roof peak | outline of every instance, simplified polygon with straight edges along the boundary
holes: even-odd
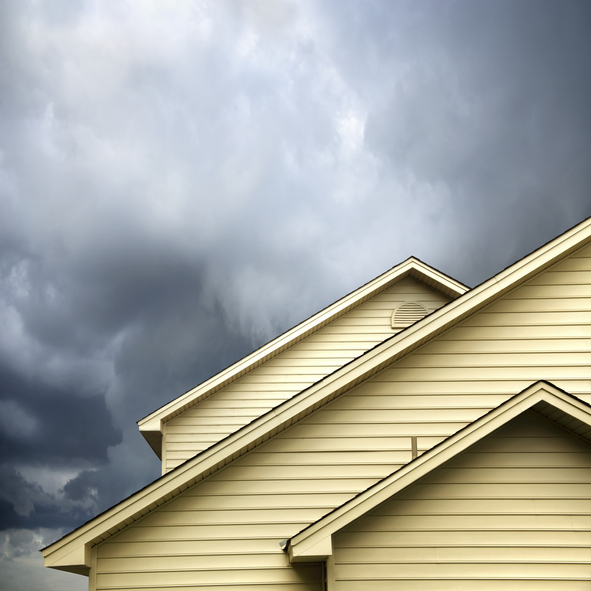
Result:
[[[569,429],[574,435],[590,437],[591,433],[591,406],[547,381],[538,381],[498,406],[380,481],[299,532],[284,545],[291,562],[305,562],[322,560],[332,554],[332,535],[408,486],[458,455],[526,411],[534,409],[563,428],[565,423],[569,423]]]
[[[296,343],[408,276],[412,276],[449,297],[454,299],[468,291],[468,287],[416,258],[412,256],[343,297],[277,337],[229,367],[138,421],[140,431],[160,458],[162,423],[177,415],[231,383]]]

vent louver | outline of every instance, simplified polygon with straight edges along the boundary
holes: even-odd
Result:
[[[393,313],[391,323],[392,328],[404,328],[418,321],[427,315],[428,311],[423,305],[417,302],[403,302]]]

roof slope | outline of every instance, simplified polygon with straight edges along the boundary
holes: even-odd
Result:
[[[304,562],[321,560],[332,554],[331,536],[417,480],[437,468],[528,409],[534,409],[587,440],[591,440],[591,406],[547,382],[537,382],[406,465],[309,526],[291,539],[288,545],[290,562]]]
[[[160,458],[161,451],[162,424],[185,411],[246,374],[293,345],[387,289],[407,276],[413,277],[449,297],[454,299],[468,291],[468,287],[431,267],[414,257],[411,257],[289,330],[231,366],[142,419],[138,423],[141,433]]]
[[[193,458],[154,482],[57,541],[43,550],[46,566],[77,572],[85,572],[90,565],[89,547],[116,533],[188,488],[321,407],[328,402],[407,354],[543,270],[591,242],[591,217],[477,287],[367,352]]]

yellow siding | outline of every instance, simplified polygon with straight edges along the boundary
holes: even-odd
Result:
[[[329,432],[338,429],[335,421],[355,431],[365,422],[364,429],[369,430],[373,427],[376,434],[394,432],[418,437],[419,450],[424,451],[538,380],[547,380],[591,404],[591,248],[587,247],[521,286],[488,307],[424,346],[413,354],[401,360],[331,404],[325,412],[331,414]],[[312,420],[325,421],[322,410]],[[548,288],[555,290],[548,296]]]
[[[334,436],[327,435],[325,425],[311,422],[306,421],[284,432],[189,490],[113,538],[98,546],[97,590],[152,589],[151,584],[158,589],[205,589],[214,588],[219,591],[244,587],[248,591],[254,589],[294,589],[322,591],[321,569],[317,566],[289,566],[286,554],[281,551],[279,541],[294,535],[309,524],[411,460],[410,439],[391,433],[381,436],[362,428],[351,434],[341,428]]]
[[[419,301],[431,312],[448,302],[450,299],[411,277],[407,277],[392,287],[311,335],[219,392],[166,423],[163,441],[163,472],[168,471],[271,409],[340,367],[398,331],[391,328],[391,316],[394,309],[403,301]]]
[[[97,589],[200,589],[289,589],[314,590],[322,588],[320,570],[314,566],[290,567],[279,543],[411,460],[411,437],[417,437],[419,451],[426,450],[538,379],[547,379],[591,402],[590,314],[591,288],[583,267],[591,268],[591,250],[584,257],[575,256],[529,283],[351,391],[192,488],[98,547]],[[551,469],[543,464],[543,452],[567,453],[568,449],[545,448],[546,439],[531,433],[518,444],[531,447],[530,465],[513,469],[522,480],[496,483],[491,489],[486,474],[495,475],[495,469],[465,466],[483,482],[473,482],[459,470],[445,482],[438,484],[453,501],[469,488],[476,497],[530,499],[532,487],[540,480],[549,502],[567,496],[575,501],[588,498],[589,484],[577,465],[568,465],[571,455],[553,456],[560,467]],[[237,409],[272,398],[273,391],[262,387],[270,383],[261,381],[241,391],[228,388],[213,396],[207,410],[222,410],[219,423],[238,413]],[[445,530],[466,527],[470,517],[461,514],[438,518],[443,527],[422,537],[421,529],[404,535],[419,547],[427,538],[435,545],[456,535]],[[571,533],[561,530],[563,516],[555,517],[553,533],[566,542],[547,542],[562,547],[577,544],[580,515],[573,516]],[[562,284],[578,287],[553,300],[538,296],[537,288]],[[525,513],[510,516],[526,540],[535,517]],[[586,321],[563,326],[552,315],[566,311]],[[187,438],[197,441],[203,430],[190,424],[181,426]],[[499,539],[500,546],[505,543],[501,529],[479,539]],[[506,310],[519,305],[525,310],[520,314]],[[508,437],[498,445],[513,445]],[[563,473],[566,482],[552,477]],[[421,517],[426,528],[432,519]],[[318,345],[308,339],[300,344]],[[538,503],[542,515],[545,505]]]
[[[483,590],[496,589],[588,590],[591,577],[591,445],[568,434],[533,411],[529,411],[462,455],[405,490],[335,535],[333,539],[335,591],[396,589],[402,591],[433,589],[466,589]]]
[[[247,589],[294,589],[322,591],[321,569],[317,566],[290,566],[279,545],[280,540],[294,535],[306,526],[410,460],[409,439],[391,436],[375,438],[367,431],[350,437],[342,431],[337,438],[326,437],[323,426],[309,425],[307,435],[290,429],[232,464],[98,547],[97,589],[153,589],[185,589],[184,584],[196,589],[236,589],[243,586]]]

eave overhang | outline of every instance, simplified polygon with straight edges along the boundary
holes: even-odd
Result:
[[[412,461],[306,528],[288,541],[286,548],[291,563],[324,561],[332,554],[332,535],[364,515],[402,490],[466,450],[528,409],[534,409],[576,435],[587,440],[591,440],[591,406],[547,382],[537,382]]]

